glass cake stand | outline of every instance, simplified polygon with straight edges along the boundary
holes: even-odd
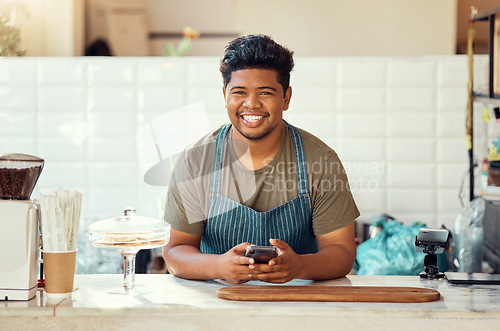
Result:
[[[170,225],[162,220],[138,216],[135,215],[136,211],[131,207],[125,209],[124,216],[107,219],[96,222],[89,226],[89,239],[91,244],[97,247],[101,247],[119,249],[123,256],[124,260],[123,264],[124,276],[124,280],[123,287],[109,289],[105,292],[116,294],[126,294],[130,295],[148,293],[152,289],[137,287],[135,285],[135,262],[137,252],[142,249],[149,249],[161,247],[167,244],[169,239]]]

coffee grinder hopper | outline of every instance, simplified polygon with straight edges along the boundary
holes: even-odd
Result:
[[[44,165],[44,160],[40,158],[31,155],[14,153],[10,153],[6,154],[0,154],[0,199],[15,200],[29,200]]]

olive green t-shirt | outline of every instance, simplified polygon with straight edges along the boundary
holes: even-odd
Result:
[[[259,212],[269,211],[293,199],[298,196],[297,168],[293,138],[287,124],[283,121],[282,138],[278,152],[270,163],[258,170],[249,170],[242,166],[237,159],[232,142],[232,127],[228,132],[224,144],[223,167],[221,171],[221,194]],[[186,148],[179,156],[174,165],[166,197],[164,219],[176,230],[192,234],[202,234],[204,230],[209,210],[209,198],[213,156],[215,148],[215,137],[221,128],[220,127]],[[297,128],[302,137],[305,153],[308,178],[308,184],[312,210],[312,226],[316,236],[339,229],[351,223],[360,215],[349,188],[348,180],[343,167],[336,153],[318,138],[303,130]]]

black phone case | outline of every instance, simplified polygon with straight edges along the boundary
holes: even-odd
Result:
[[[272,246],[249,246],[245,252],[245,257],[250,257],[254,259],[255,263],[267,263],[273,258],[279,255],[278,254],[276,247]]]

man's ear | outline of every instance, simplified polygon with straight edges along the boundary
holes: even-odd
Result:
[[[226,89],[223,85],[222,89],[224,100],[225,108],[227,108],[226,103]]]
[[[292,94],[292,89],[289,85],[285,94],[284,101],[283,109],[284,111],[288,109],[289,107],[290,102]]]

